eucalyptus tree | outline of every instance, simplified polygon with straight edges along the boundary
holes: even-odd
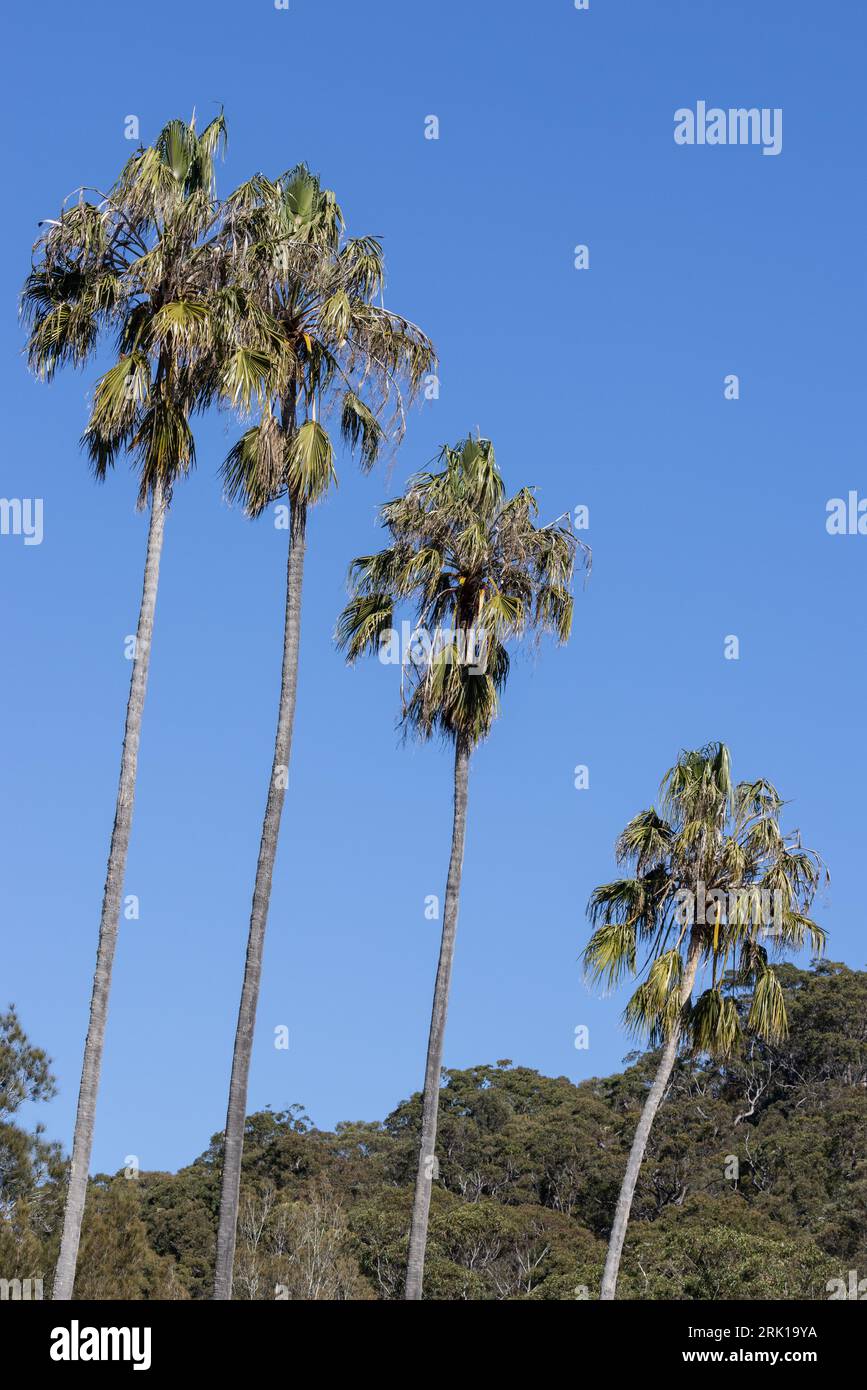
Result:
[[[525,487],[508,499],[490,440],[468,437],[455,446],[441,449],[439,471],[421,473],[411,479],[405,494],[383,506],[379,515],[392,541],[383,551],[356,559],[349,570],[351,597],[339,620],[336,639],[351,661],[395,641],[394,618],[396,604],[414,603],[417,621],[407,651],[401,655],[402,724],[424,740],[439,734],[454,746],[453,827],[440,948],[426,1058],[422,1123],[410,1236],[405,1299],[421,1299],[435,1153],[444,1038],[457,926],[467,814],[469,769],[472,751],[491,731],[510,666],[506,643],[534,629],[566,642],[571,629],[573,606],[571,587],[577,553],[589,558],[589,552],[560,521],[541,527],[536,524],[537,504],[533,489]]]
[[[303,579],[308,513],[337,480],[332,417],[345,444],[359,455],[362,468],[371,469],[389,439],[393,442],[403,433],[405,405],[417,394],[436,361],[432,343],[417,326],[382,305],[384,269],[381,245],[374,237],[345,238],[343,217],[334,195],[302,164],[273,181],[257,175],[228,199],[221,236],[228,287],[240,296],[244,312],[237,314],[235,342],[224,349],[224,381],[229,395],[238,406],[258,412],[256,421],[231,450],[223,467],[227,498],[242,501],[248,514],[256,517],[284,498],[289,520],[281,677],[275,741],[252,898],[245,966],[235,1037],[225,1131],[214,1298],[231,1298],[249,1073],[274,866],[287,781],[295,714]],[[261,317],[250,316],[250,305],[257,306]]]
[[[24,287],[22,309],[29,328],[28,359],[37,376],[49,381],[61,366],[84,367],[107,335],[116,345],[115,361],[96,383],[90,418],[82,440],[97,479],[103,480],[120,455],[128,453],[138,476],[138,506],[150,509],[144,579],[127,707],[121,767],[105,885],[60,1250],[52,1296],[59,1301],[72,1296],[86,1194],[112,972],[133,811],[138,756],[165,522],[175,483],[193,467],[195,452],[190,417],[219,390],[213,368],[213,343],[219,329],[209,296],[220,280],[220,263],[212,241],[218,217],[214,186],[214,163],[227,138],[222,114],[198,134],[194,122],[170,121],[152,146],[135,151],[108,194],[82,188],[46,226],[34,248],[33,267]]]
[[[634,1192],[655,1115],[663,1099],[680,1048],[724,1059],[738,1050],[745,1030],[772,1042],[786,1037],[788,1027],[783,991],[768,955],[809,942],[818,954],[824,947],[824,932],[808,914],[825,869],[818,855],[802,846],[799,831],[785,833],[781,827],[782,799],[766,779],[732,784],[729,748],[720,742],[683,752],[660,784],[660,811],[653,806],[633,817],[616,843],[616,862],[631,868],[631,874],[595,888],[587,910],[594,929],[583,956],[588,976],[611,986],[636,975],[639,949],[645,947],[644,978],[627,1004],[624,1017],[629,1028],[662,1052],[637,1126],[612,1225],[601,1289],[602,1300],[613,1299]],[[737,1001],[744,990],[751,990],[751,1003],[745,1019]],[[706,975],[705,987],[694,997],[700,969]]]

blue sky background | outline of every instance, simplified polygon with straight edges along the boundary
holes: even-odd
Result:
[[[589,890],[612,874],[612,842],[682,747],[725,738],[739,777],[767,775],[792,802],[788,818],[829,861],[834,884],[817,913],[830,932],[830,956],[862,968],[865,746],[864,538],[826,535],[826,500],[866,486],[864,459],[865,13],[844,0],[595,1],[582,13],[568,0],[444,0],[432,5],[293,0],[285,13],[268,1],[72,6],[51,1],[8,14],[6,213],[0,228],[5,373],[2,495],[45,498],[44,544],[0,537],[3,615],[0,1001],[15,1000],[28,1033],[54,1057],[61,1095],[40,1112],[52,1137],[71,1138],[129,676],[123,637],[135,629],[147,526],[125,468],[97,488],[77,447],[94,372],[41,386],[27,376],[14,309],[38,223],[79,183],[107,186],[130,153],[123,118],[137,113],[146,143],[170,117],[226,111],[231,141],[219,188],[307,160],[337,192],[352,232],[382,235],[390,268],[387,302],[425,326],[441,350],[441,398],[417,410],[391,476],[358,477],[345,459],[340,488],[312,518],[295,750],[272,903],[249,1108],[303,1102],[319,1125],[381,1116],[421,1084],[439,927],[424,918],[424,896],[443,892],[450,835],[451,762],[442,748],[400,746],[396,670],[374,663],[348,671],[331,642],[348,560],[376,544],[375,508],[441,444],[477,427],[493,438],[508,485],[537,484],[543,517],[588,504],[595,572],[578,599],[572,643],[517,661],[500,723],[473,763],[467,857],[445,1062],[456,1067],[504,1058],[577,1080],[616,1069],[628,1048],[617,1000],[592,998],[578,969]],[[121,923],[93,1165],[114,1172],[133,1153],[147,1169],[190,1161],[222,1125],[255,861],[276,717],[286,534],[224,507],[215,473],[238,428],[228,415],[198,426],[198,472],[177,490],[167,532],[126,891],[141,897],[141,920]],[[672,113],[697,102],[784,108],[784,149],[676,147]],[[740,375],[741,400],[723,400],[724,375]],[[590,271],[573,269],[575,244],[590,245]],[[740,661],[723,660],[725,635],[740,636]],[[575,764],[590,766],[590,790],[573,789]],[[439,142],[423,139],[427,114],[441,119]],[[577,1024],[590,1026],[590,1051],[574,1050]],[[290,1027],[289,1051],[272,1047],[277,1024]]]

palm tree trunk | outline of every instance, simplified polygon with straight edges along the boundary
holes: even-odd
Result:
[[[53,1286],[53,1301],[72,1299],[93,1142],[96,1103],[102,1061],[113,963],[117,938],[133,814],[139,744],[146,691],[167,503],[163,486],[158,482],[153,489],[143,588],[128,702],[117,800],[103,898],[96,963],[77,1108],[72,1155],[60,1250]]]
[[[610,1235],[600,1294],[601,1301],[614,1300],[623,1247],[636,1185],[654,1119],[664,1096],[676,1060],[681,1030],[676,1026],[665,1043],[660,1062],[636,1129]],[[680,997],[681,1008],[689,1001],[693,990],[699,958],[698,943],[690,943]]]
[[[441,944],[434,994],[424,1082],[422,1128],[411,1226],[405,1295],[405,1300],[421,1300],[434,1165],[444,1039],[457,925],[466,824],[470,751],[465,741],[458,737],[455,750],[453,835],[445,898]]]
[[[263,823],[251,911],[244,977],[237,1022],[226,1123],[214,1292],[215,1300],[231,1300],[249,1072],[261,976],[262,958],[273,874],[289,764],[295,712],[300,635],[300,621],[306,530],[306,504],[295,500],[291,504],[290,546],[287,567],[286,606],[280,700],[271,777]]]

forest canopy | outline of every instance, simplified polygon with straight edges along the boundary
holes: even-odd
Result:
[[[851,1271],[867,1270],[867,973],[823,961],[808,971],[776,965],[790,1015],[790,1036],[776,1045],[751,1040],[726,1063],[681,1058],[652,1134],[637,1188],[617,1295],[641,1299],[827,1299]],[[484,1300],[597,1298],[612,1215],[635,1123],[654,1068],[654,1052],[628,1056],[624,1072],[575,1084],[506,1061],[444,1072],[425,1284],[426,1298]],[[300,1105],[247,1118],[234,1291],[235,1299],[392,1299],[402,1297],[422,1098],[415,1093],[381,1121],[340,1123],[333,1132],[319,1129]],[[100,1175],[91,1181],[74,1296],[87,1299],[205,1299],[212,1293],[222,1135],[215,1135],[202,1155],[180,1172]],[[14,1008],[0,1016],[0,1279],[50,1279],[59,1244],[66,1162],[57,1145],[18,1123],[23,1101],[50,1101],[55,1091],[48,1058],[28,1040]]]

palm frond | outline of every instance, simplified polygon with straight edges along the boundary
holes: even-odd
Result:
[[[320,422],[311,419],[304,422],[288,442],[286,453],[286,472],[288,487],[292,495],[302,498],[306,502],[313,503],[321,498],[336,478],[332,443],[328,434]]]
[[[358,449],[364,471],[370,470],[376,462],[385,433],[376,416],[358,395],[353,390],[347,390],[344,395],[341,422],[341,430],[344,439],[350,447]]]
[[[735,1000],[717,987],[704,991],[694,1002],[688,1016],[688,1034],[692,1051],[696,1054],[705,1054],[720,1058],[731,1057],[738,1049],[742,1040],[740,1020]]]
[[[753,988],[751,1004],[747,1020],[747,1025],[751,1032],[770,1042],[780,1042],[788,1036],[788,1019],[782,987],[774,971],[770,969],[765,969],[759,973]]]
[[[335,638],[338,648],[346,652],[347,660],[352,663],[365,653],[375,653],[379,648],[381,637],[393,627],[393,606],[387,595],[365,594],[352,599],[346,606],[339,619]]]

